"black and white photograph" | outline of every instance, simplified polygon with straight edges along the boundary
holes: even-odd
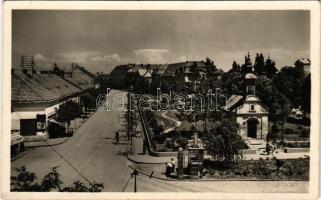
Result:
[[[260,5],[259,9],[217,9],[220,4],[201,4],[203,9],[193,9],[195,2],[180,2],[167,9],[165,1],[159,9],[132,4],[135,8],[108,7],[108,2],[104,2],[104,7],[72,9],[75,3],[64,9],[46,7],[41,4],[34,9],[10,7],[9,45],[5,78],[9,83],[9,91],[3,90],[9,99],[5,123],[10,129],[2,133],[8,138],[5,152],[9,152],[7,159],[7,186],[10,194],[33,194],[35,199],[38,193],[51,192],[67,195],[73,192],[96,193],[154,194],[250,193],[260,195],[283,193],[283,198],[295,197],[286,195],[297,194],[303,199],[315,191],[319,176],[319,90],[320,57],[319,46],[313,48],[313,38],[319,44],[319,24],[315,27],[312,22],[319,19],[320,6],[316,1],[305,6],[286,9],[265,7],[255,2],[247,2],[251,5]],[[187,195],[186,199],[198,197]],[[186,4],[186,9],[179,6]]]

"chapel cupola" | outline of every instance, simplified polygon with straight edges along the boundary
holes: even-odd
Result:
[[[247,73],[245,76],[245,96],[250,95],[255,95],[255,85],[257,77],[255,74],[251,73]]]

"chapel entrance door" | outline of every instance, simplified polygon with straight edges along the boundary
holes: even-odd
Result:
[[[258,120],[254,118],[250,118],[247,122],[247,136],[253,138],[257,138],[257,128]]]

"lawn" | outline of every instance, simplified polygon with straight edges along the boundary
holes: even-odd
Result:
[[[287,141],[309,141],[310,139],[310,128],[306,126],[299,125],[287,122],[284,125],[284,140]],[[278,123],[277,125],[279,130],[277,136],[277,137],[280,141],[282,137],[282,127],[281,123]]]
[[[163,114],[164,113],[166,112],[164,111],[155,111],[154,114],[155,118],[158,122],[159,124],[163,126],[164,130],[174,127],[175,127],[175,123],[174,121],[164,117]],[[169,116],[169,112],[165,115]]]

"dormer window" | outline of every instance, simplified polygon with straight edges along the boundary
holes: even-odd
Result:
[[[250,110],[251,112],[255,112],[255,108],[254,104],[251,104],[250,106]]]

